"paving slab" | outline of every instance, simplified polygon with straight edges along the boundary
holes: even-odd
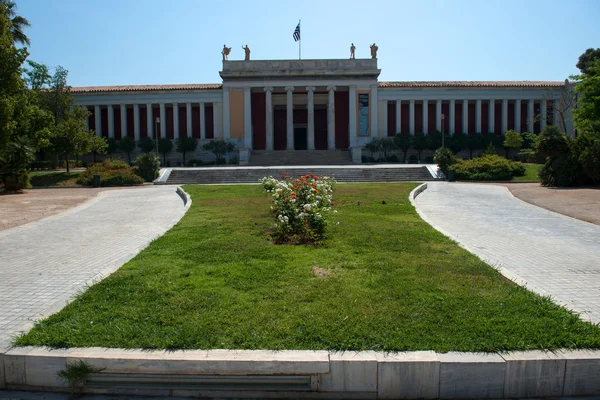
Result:
[[[581,314],[582,319],[600,324],[600,234],[600,226],[555,213],[527,203],[512,196],[507,188],[493,185],[432,182],[414,201],[417,210],[426,221],[502,272],[505,276],[537,293],[550,296],[557,302]]]
[[[12,337],[30,329],[34,322],[59,310],[78,292],[113,272],[179,221],[187,209],[182,199],[176,192],[176,187],[151,186],[133,190],[129,189],[104,191],[85,203],[59,214],[0,232],[0,317],[0,348],[9,346]]]

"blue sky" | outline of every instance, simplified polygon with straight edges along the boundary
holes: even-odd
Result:
[[[350,42],[355,43],[357,58],[369,58],[369,44],[375,42],[379,46],[378,61],[382,80],[563,80],[577,71],[575,66],[578,56],[589,47],[600,47],[600,0],[482,0],[424,1],[277,0],[15,0],[20,14],[33,24],[26,32],[31,40],[30,59],[53,67],[60,65],[69,70],[69,84],[73,86],[179,83],[218,83],[223,43],[233,48],[230,59],[243,59],[242,45],[249,44],[253,59],[297,59],[299,45],[291,38],[298,21],[302,18],[302,59],[348,58]]]

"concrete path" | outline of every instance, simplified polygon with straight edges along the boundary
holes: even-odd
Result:
[[[513,197],[507,188],[501,186],[437,182],[428,184],[428,188],[418,196],[415,202],[418,211],[425,220],[495,267],[499,267],[503,274],[518,283],[540,294],[552,296],[556,302],[581,313],[583,319],[600,324],[600,226],[578,220],[537,207]]]
[[[8,347],[12,336],[31,328],[34,321],[60,310],[72,296],[90,284],[113,272],[180,220],[187,208],[173,186],[152,186],[138,189],[113,190],[102,192],[96,197],[74,208],[59,214],[0,232],[0,349]]]

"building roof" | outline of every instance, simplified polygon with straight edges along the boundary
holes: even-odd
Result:
[[[505,87],[509,88],[528,87],[557,87],[564,86],[564,81],[396,81],[394,82],[379,82],[379,87],[386,88],[406,88],[441,87],[479,87],[483,88],[494,87]]]
[[[160,91],[183,90],[218,90],[222,88],[222,84],[164,84],[162,85],[135,85],[113,86],[98,86],[76,87],[71,88],[71,93],[89,93],[112,92],[137,92]]]

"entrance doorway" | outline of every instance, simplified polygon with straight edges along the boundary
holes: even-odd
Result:
[[[297,150],[307,150],[307,127],[294,127],[294,149]]]

